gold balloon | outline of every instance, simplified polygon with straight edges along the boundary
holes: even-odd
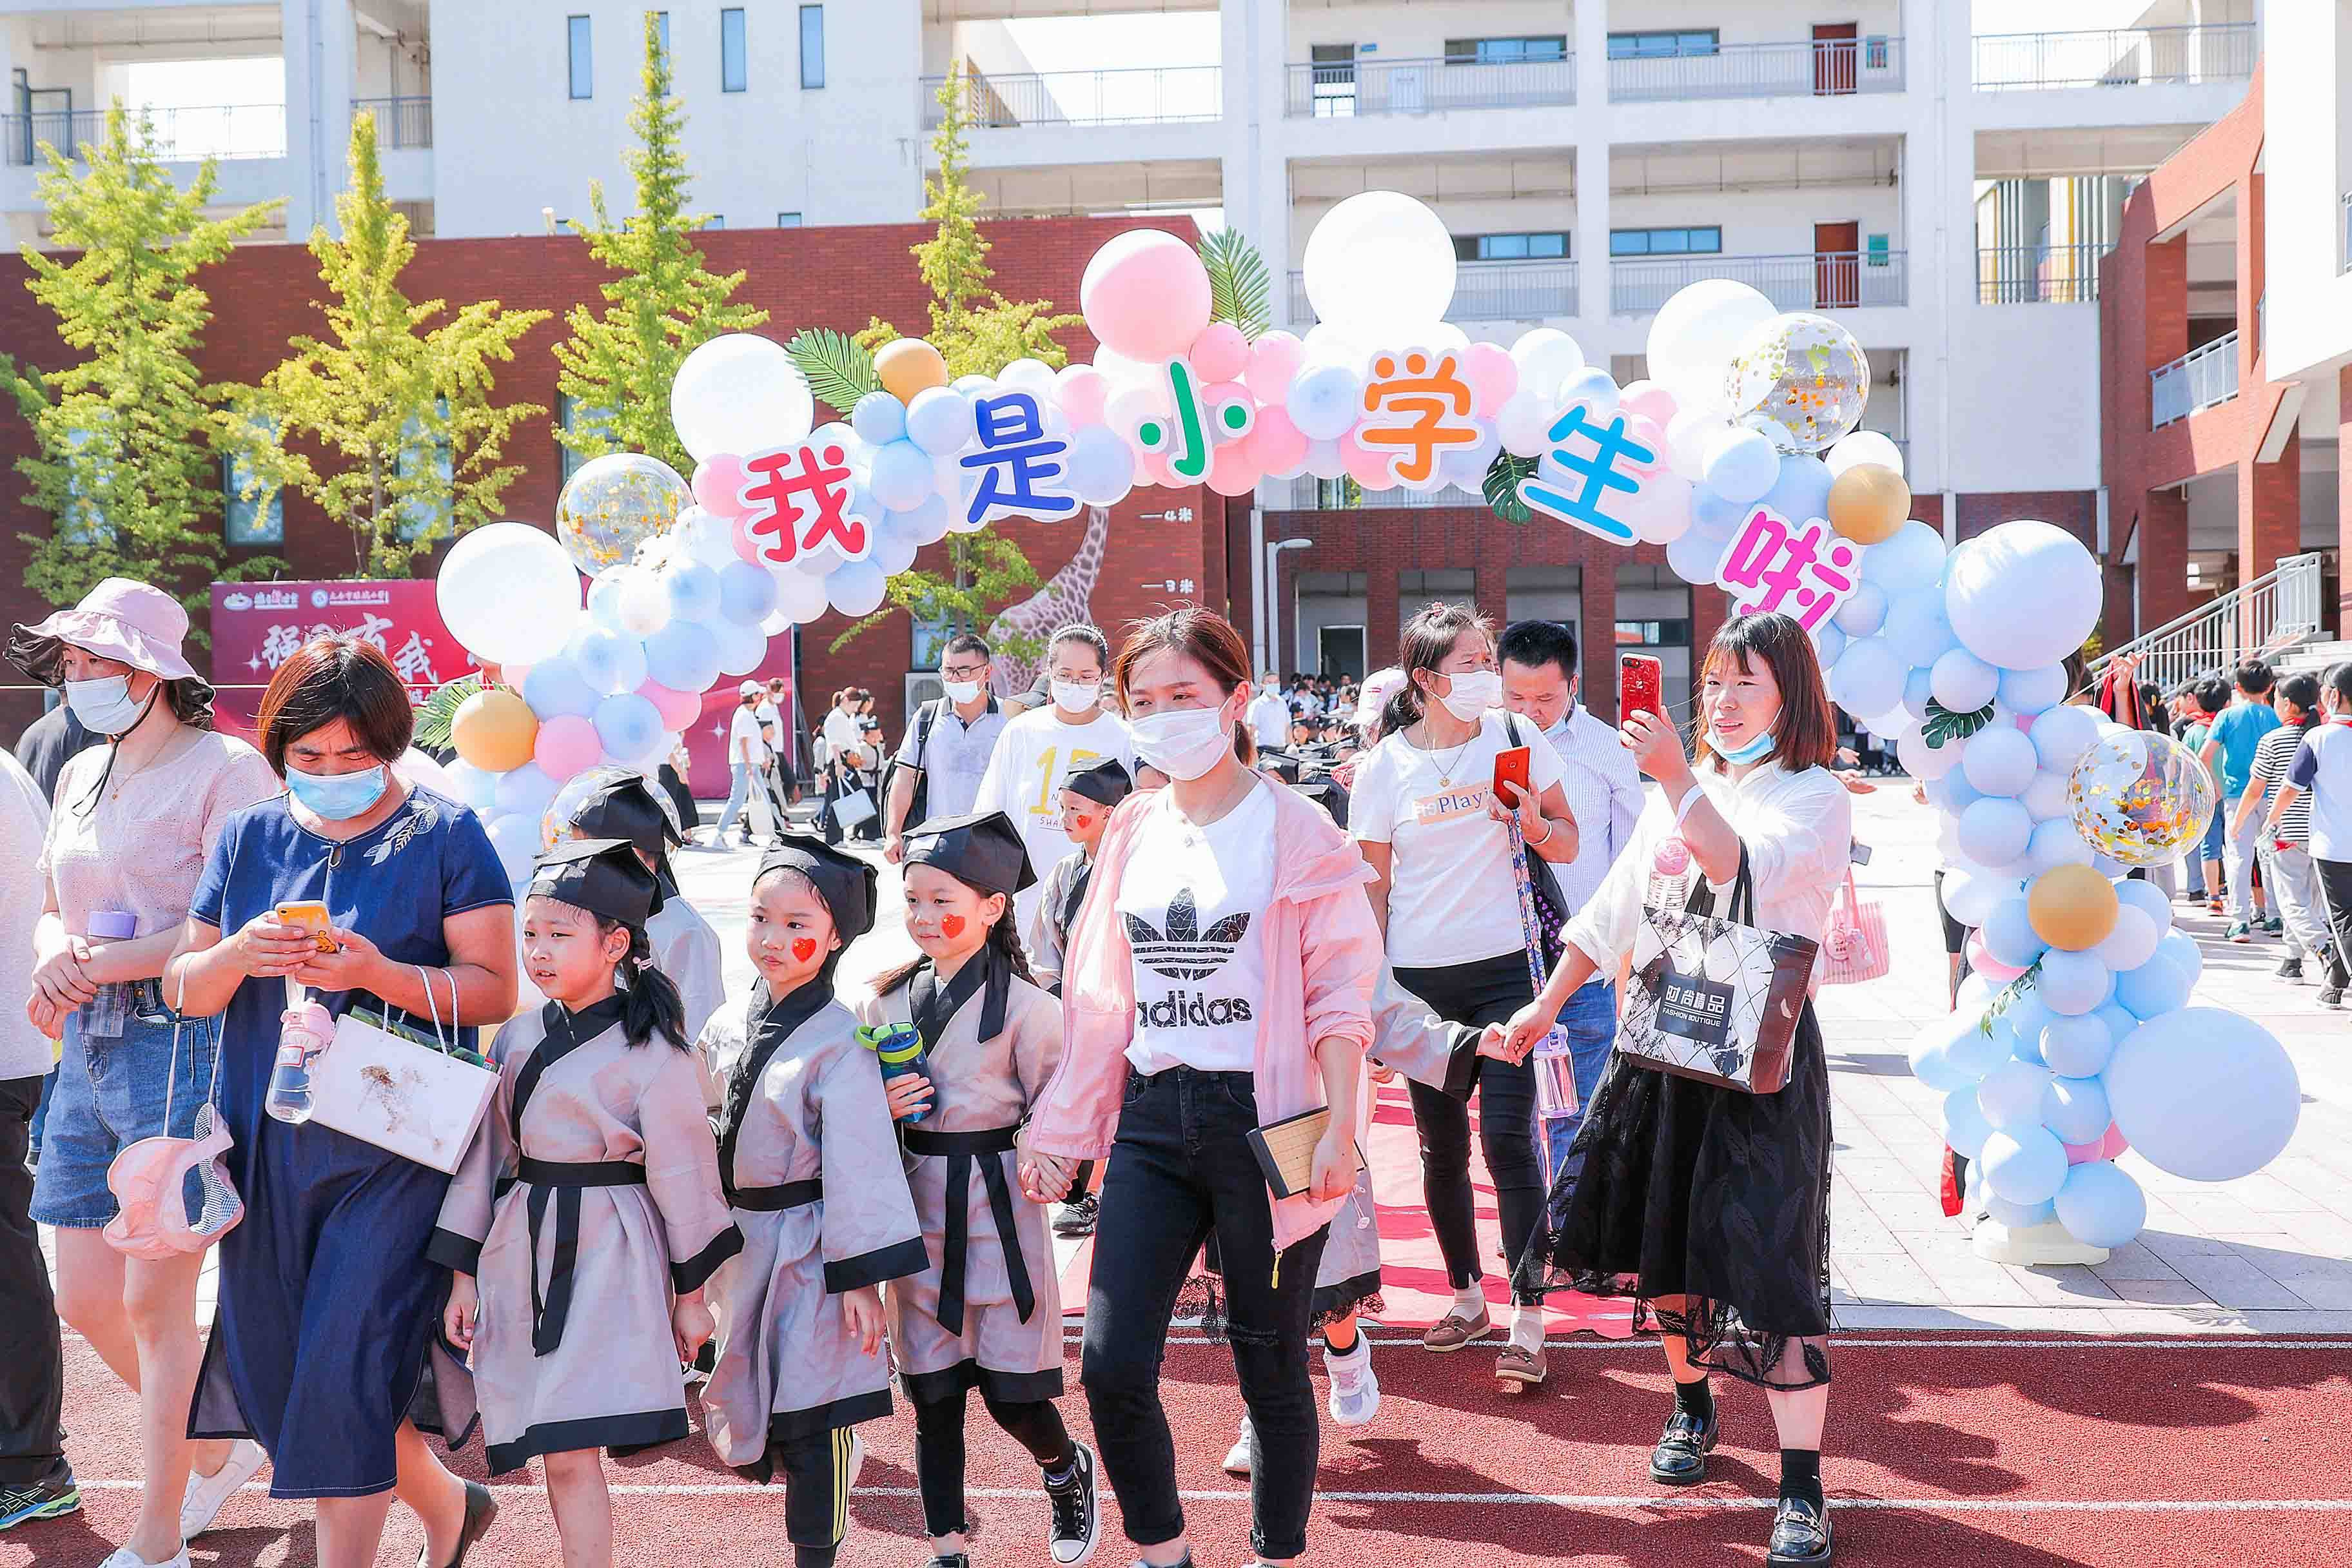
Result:
[[[944,361],[939,351],[919,338],[896,340],[874,353],[874,369],[884,389],[903,403],[909,403],[919,391],[948,384],[949,379]]]
[[[460,705],[451,721],[451,742],[462,760],[488,773],[505,773],[532,761],[538,721],[526,701],[519,694],[501,689],[488,689],[476,693]]]
[[[1882,542],[1899,531],[1907,520],[1913,494],[1903,477],[1884,465],[1858,462],[1836,477],[1829,491],[1827,519],[1837,534],[1865,546]]]
[[[2029,922],[2036,934],[2055,948],[2080,952],[2095,946],[2112,931],[2120,901],[2112,883],[2091,867],[2067,863],[2044,871],[2028,889]]]

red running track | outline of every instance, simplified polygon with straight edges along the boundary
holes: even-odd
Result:
[[[2352,1522],[2352,1447],[2343,1441],[2352,1381],[2347,1342],[2284,1339],[2121,1340],[1862,1333],[1839,1339],[1825,1470],[1843,1563],[1985,1565],[2336,1563]],[[1579,1339],[1553,1349],[1550,1385],[1517,1399],[1496,1394],[1479,1350],[1443,1358],[1395,1342],[1375,1352],[1385,1396],[1377,1423],[1344,1439],[1327,1424],[1309,1561],[1339,1568],[1387,1568],[1445,1542],[1438,1564],[1760,1563],[1778,1461],[1761,1394],[1718,1381],[1727,1434],[1706,1487],[1674,1492],[1646,1480],[1645,1459],[1670,1399],[1659,1354],[1648,1342]],[[737,1481],[698,1439],[612,1465],[619,1563],[688,1565],[783,1563],[782,1494]],[[78,1341],[68,1341],[68,1446],[88,1489],[85,1514],[0,1535],[0,1564],[91,1568],[120,1536],[132,1506],[132,1401]],[[1201,1568],[1227,1568],[1248,1558],[1246,1489],[1217,1469],[1240,1411],[1224,1349],[1179,1338],[1168,1349],[1166,1390]],[[924,1560],[910,1464],[911,1419],[903,1412],[862,1429],[869,1452],[841,1563],[909,1568]],[[1044,1563],[1044,1506],[1025,1458],[975,1412],[971,1467],[978,1563]],[[194,1552],[195,1564],[302,1568],[315,1562],[304,1507],[273,1501],[257,1488],[237,1495]],[[535,1471],[501,1481],[502,1515],[473,1563],[551,1568],[561,1560]],[[421,1534],[397,1509],[381,1562],[413,1563]],[[1097,1564],[1131,1560],[1110,1514]],[[1086,1402],[1074,1386],[1064,1407],[1083,1435]],[[480,1475],[478,1440],[458,1462]]]

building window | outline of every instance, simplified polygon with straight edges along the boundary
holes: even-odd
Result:
[[[1719,254],[1722,249],[1722,234],[1719,226],[1616,229],[1611,231],[1611,256],[1615,257],[1635,257],[1696,254]]]
[[[583,14],[568,17],[569,95],[572,100],[586,100],[593,98],[593,80],[591,18]]]
[[[1891,252],[1890,237],[1883,234],[1874,234],[1867,237],[1865,250],[1865,264],[1874,268],[1884,268],[1889,265]]]
[[[610,430],[611,410],[601,406],[579,405],[572,396],[559,392],[557,395],[557,413],[560,427],[566,432],[577,435],[589,430],[602,434],[609,444],[617,445]],[[566,482],[588,458],[570,446],[559,443],[560,479]]]
[[[721,92],[737,93],[746,91],[748,79],[744,8],[723,8],[720,13]]]
[[[1561,259],[1570,256],[1569,237],[1565,231],[1540,231],[1537,232],[1459,236],[1454,240],[1458,261],[1543,259]]]
[[[1444,59],[1447,64],[1507,64],[1565,60],[1567,57],[1567,38],[1564,35],[1445,40]]]
[[[68,459],[66,506],[55,521],[55,535],[67,542],[78,545],[110,544],[115,538],[115,529],[103,517],[91,493],[93,489],[102,490],[111,484],[112,459],[100,458],[89,465],[96,470],[94,485],[85,483],[85,471],[74,459]],[[100,437],[98,432],[78,426],[68,430],[66,443],[68,453],[77,453]]]
[[[1355,111],[1357,90],[1356,46],[1351,43],[1310,45],[1311,110],[1314,118],[1351,118]]]
[[[1469,569],[1433,569],[1399,572],[1397,582],[1397,595],[1400,632],[1424,608],[1435,602],[1459,603],[1470,601],[1475,594],[1475,573]]]
[[[726,220],[723,215],[712,215],[707,218],[700,226],[714,230],[722,230],[726,228]]]
[[[1647,58],[1714,56],[1719,52],[1719,32],[1715,29],[1696,30],[1656,30],[1613,32],[1607,36],[1607,52],[1610,58]]]
[[[670,16],[667,10],[655,13],[656,35],[661,52],[667,58],[671,53]]]
[[[951,617],[941,616],[928,617],[910,612],[911,634],[909,670],[936,670],[943,659],[948,643],[959,634],[959,626]]]
[[[284,542],[283,491],[273,491],[266,509],[246,496],[247,488],[254,480],[253,466],[239,454],[230,453],[222,457],[222,482],[224,496],[224,538],[232,546],[277,544]],[[276,425],[257,417],[252,423],[257,437],[264,441],[275,439]]]
[[[1882,70],[1889,68],[1889,38],[1885,36],[1872,36],[1864,40],[1864,64],[1866,69]]]
[[[820,5],[803,5],[799,7],[800,42],[800,81],[803,89],[822,89],[825,86],[824,6]]]
[[[776,226],[782,228],[795,228],[803,226],[803,214],[798,211],[779,211],[776,219]]]

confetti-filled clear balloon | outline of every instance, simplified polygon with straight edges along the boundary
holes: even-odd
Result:
[[[637,560],[639,549],[667,532],[693,497],[687,482],[661,460],[646,455],[623,453],[594,458],[583,465],[562,489],[556,511],[556,538],[582,574],[592,576],[607,567]]]
[[[1858,426],[1870,387],[1870,372],[1864,353],[1852,334],[1835,321],[1816,314],[1782,313],[1750,331],[1727,372],[1727,389],[1734,421],[1751,414],[1771,421],[1790,432],[1790,450],[1811,453],[1826,449]]]
[[[2099,740],[2084,752],[2070,773],[2067,795],[2072,822],[2083,839],[2097,851],[2134,867],[2156,866],[2172,860],[2203,834],[2218,802],[2212,776],[2188,749],[2167,737],[2147,731],[2125,731]]]
[[[542,854],[579,837],[572,828],[572,818],[584,802],[616,782],[645,776],[632,769],[607,763],[587,768],[569,780],[559,791],[541,819],[541,845]],[[656,785],[649,792],[669,822],[673,833],[681,830],[677,811],[666,790]]]

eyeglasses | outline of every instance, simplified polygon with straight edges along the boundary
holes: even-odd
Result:
[[[983,679],[989,673],[989,666],[982,666],[943,667],[941,672],[944,678],[961,680]]]

